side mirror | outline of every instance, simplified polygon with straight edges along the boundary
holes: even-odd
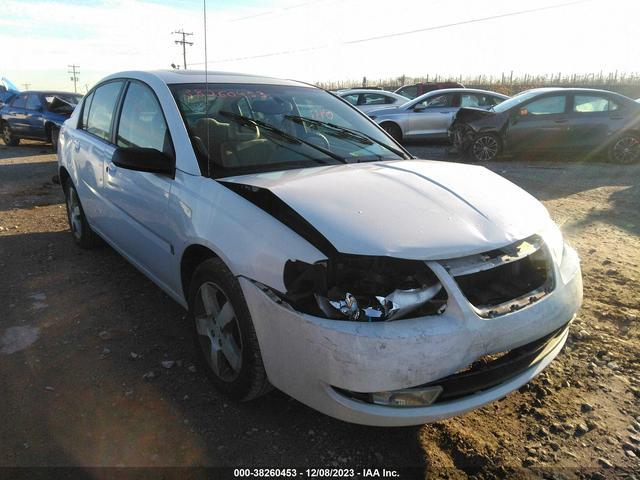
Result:
[[[413,111],[416,112],[420,112],[425,110],[426,108],[426,106],[422,104],[417,104],[413,107]]]
[[[113,157],[113,163],[119,167],[131,170],[138,171],[161,174],[172,176],[174,175],[174,167],[171,160],[166,154],[155,149],[147,148],[119,148],[115,150]]]
[[[528,109],[526,108],[520,108],[518,114],[520,116],[527,116],[529,113]]]

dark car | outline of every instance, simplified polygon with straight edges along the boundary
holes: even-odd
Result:
[[[514,154],[534,151],[607,152],[611,161],[618,163],[632,163],[640,159],[640,104],[622,95],[607,91],[590,89],[544,88],[525,91],[497,105],[488,111],[474,108],[460,108],[449,130],[450,139],[460,151],[469,155],[474,161],[491,161],[502,153]]]
[[[458,88],[465,88],[461,83],[450,81],[444,82],[426,82],[409,85],[404,85],[393,92],[411,99],[413,99],[426,93],[436,90]]]
[[[13,146],[18,145],[21,139],[43,140],[51,142],[55,151],[57,147],[58,134],[63,123],[71,114],[83,95],[72,93],[48,91],[28,91],[16,95],[0,108],[0,128],[5,145]]]

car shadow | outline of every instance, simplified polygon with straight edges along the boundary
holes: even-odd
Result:
[[[76,248],[68,231],[0,236],[1,291],[5,292],[0,320],[0,339],[11,326],[37,328],[38,338],[29,346],[10,354],[0,353],[0,377],[7,380],[0,415],[7,420],[0,432],[0,441],[8,455],[2,461],[11,465],[175,465],[315,467],[423,467],[426,460],[418,439],[419,428],[374,428],[345,423],[319,413],[276,390],[249,403],[237,403],[217,393],[197,363],[185,311],[108,246],[87,251]]]

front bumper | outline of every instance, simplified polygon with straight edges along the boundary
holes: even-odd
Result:
[[[370,323],[331,320],[302,314],[276,301],[247,278],[239,279],[254,322],[268,378],[273,385],[300,401],[326,414],[349,422],[381,426],[400,426],[426,423],[457,415],[503,397],[532,379],[554,359],[566,341],[567,331],[563,331],[551,349],[529,367],[499,384],[480,391],[424,407],[399,408],[365,403],[339,393],[336,389],[362,393],[398,390],[428,384],[452,375],[485,355],[508,351],[533,342],[561,328],[573,318],[582,301],[582,280],[577,254],[567,245],[561,266],[555,266],[556,289],[544,298],[520,310],[493,318],[480,318],[460,290],[455,281],[438,262],[428,262],[447,291],[449,299],[446,312],[440,315],[386,322]]]

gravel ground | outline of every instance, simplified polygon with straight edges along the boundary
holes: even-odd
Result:
[[[524,388],[505,399],[458,418],[420,427],[388,429],[352,425],[324,416],[277,391],[252,403],[236,404],[216,394],[196,365],[183,310],[107,246],[84,252],[74,246],[68,229],[60,187],[51,183],[56,161],[46,146],[33,143],[12,148],[0,145],[0,390],[0,466],[179,466],[192,465],[262,467],[416,467],[417,475],[456,478],[472,475],[486,478],[535,475],[562,478],[621,478],[640,468],[640,346],[638,320],[640,313],[640,165],[629,167],[565,159],[494,162],[485,166],[517,183],[542,200],[582,258],[585,300],[566,347],[550,368]],[[423,158],[453,159],[444,147],[412,145],[408,148]]]

